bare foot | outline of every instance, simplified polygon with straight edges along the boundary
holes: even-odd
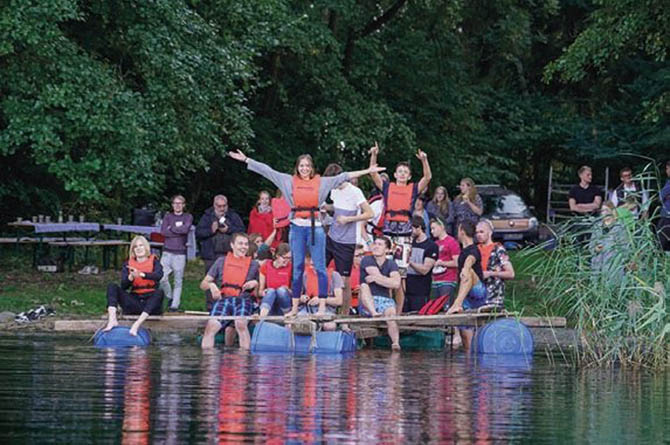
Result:
[[[134,325],[130,328],[129,333],[132,336],[137,336],[137,332],[139,328]]]
[[[116,321],[112,321],[108,322],[107,326],[103,329],[103,332],[107,332],[114,328],[114,327],[118,326],[118,321],[114,320]]]
[[[392,353],[393,352],[398,352],[402,349],[401,348],[399,343],[393,343],[391,346]]]
[[[283,316],[288,319],[293,318],[295,318],[298,312],[297,310],[292,310],[290,311]]]
[[[372,314],[372,317],[375,318],[383,317],[383,314],[382,313],[378,313],[376,312]]]
[[[341,323],[340,328],[343,332],[351,333],[352,332],[348,324],[342,324]]]

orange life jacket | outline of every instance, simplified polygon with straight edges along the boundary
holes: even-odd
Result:
[[[314,219],[319,211],[319,202],[318,202],[320,182],[320,176],[317,175],[308,180],[304,180],[295,175],[294,174],[292,189],[294,206],[293,211],[296,218]]]
[[[313,266],[306,266],[305,269],[306,278],[305,283],[305,294],[311,297],[319,297],[318,276]],[[332,278],[331,271],[327,271],[328,283],[328,289],[330,289]]]
[[[358,296],[360,288],[360,267],[353,264],[350,277],[350,285],[352,294],[351,301],[351,307],[357,308],[358,304]]]
[[[482,271],[488,270],[488,266],[491,255],[493,251],[496,247],[501,244],[495,242],[493,244],[487,245],[478,244],[477,246],[481,256],[481,263]]]
[[[412,214],[412,196],[414,185],[413,183],[409,183],[404,186],[397,185],[396,183],[391,182],[389,185],[387,194],[385,198],[385,213],[386,219],[390,221],[405,222],[409,221]]]
[[[277,220],[276,227],[280,228],[285,227],[289,225],[289,217],[291,209],[290,207],[284,198],[272,198],[271,203],[273,219],[274,218]]]
[[[246,256],[239,258],[235,256],[231,251],[226,256],[222,271],[222,285],[220,289],[222,295],[228,297],[236,297],[240,295],[242,291],[242,287],[245,282],[248,274],[252,259],[251,257]]]
[[[132,285],[132,292],[138,294],[143,294],[153,292],[156,287],[156,281],[135,276]],[[150,255],[144,262],[138,262],[133,258],[131,257],[128,262],[128,267],[136,269],[140,272],[147,274],[153,272],[153,265],[156,258],[154,255]]]

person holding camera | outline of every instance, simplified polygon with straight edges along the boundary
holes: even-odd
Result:
[[[200,243],[200,255],[204,262],[206,273],[218,258],[226,255],[230,250],[231,235],[238,232],[243,233],[246,231],[243,223],[238,213],[229,208],[227,196],[222,195],[215,195],[213,202],[213,207],[207,209],[196,226],[196,237]],[[207,297],[207,309],[210,310],[213,303],[209,294]]]

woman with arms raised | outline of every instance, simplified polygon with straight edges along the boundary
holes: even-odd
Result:
[[[367,169],[353,172],[344,172],[336,176],[322,177],[316,174],[312,158],[308,153],[297,157],[293,175],[277,172],[267,165],[249,158],[240,151],[229,152],[230,157],[246,164],[248,169],[263,176],[275,184],[281,191],[292,210],[290,219],[289,242],[292,255],[292,309],[286,316],[294,316],[298,313],[305,260],[305,252],[309,249],[314,266],[317,272],[319,292],[319,307],[317,315],[325,315],[328,286],[325,258],[326,236],[321,223],[319,209],[326,199],[330,191],[345,181],[374,172],[379,172],[385,170],[374,165]]]

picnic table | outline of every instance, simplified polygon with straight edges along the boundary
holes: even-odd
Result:
[[[160,234],[161,228],[158,226],[145,226],[131,225],[109,224],[103,224],[103,230],[113,231],[117,232],[138,233],[143,234],[149,237],[153,234]],[[196,248],[195,225],[192,225],[187,238],[187,259],[192,261],[196,256]]]
[[[37,267],[38,255],[47,253],[49,247],[54,247],[63,251],[61,256],[68,264],[71,271],[73,266],[75,257],[75,249],[84,248],[85,263],[89,261],[90,248],[102,247],[102,269],[108,269],[111,264],[118,265],[118,248],[130,245],[130,234],[140,234],[150,239],[152,234],[160,234],[160,226],[149,226],[114,224],[103,224],[95,222],[54,222],[44,223],[27,221],[8,222],[8,226],[18,230],[33,229],[35,236],[21,236],[18,232],[16,237],[0,238],[0,244],[15,244],[17,248],[21,244],[29,244],[33,246],[33,268]],[[195,226],[193,226],[188,236],[187,249],[187,259],[195,259],[196,251]],[[127,240],[117,239],[95,239],[96,235],[104,231],[111,232],[123,232],[129,235]],[[150,242],[151,247],[162,251],[163,243],[155,240]],[[67,236],[73,233],[77,233],[85,236]],[[63,236],[53,236],[61,233]]]
[[[18,247],[21,244],[31,244],[33,247],[33,267],[37,267],[37,262],[39,254],[46,251],[45,246],[49,246],[51,242],[71,242],[82,241],[90,238],[92,236],[82,236],[70,237],[66,234],[75,232],[87,235],[92,235],[100,231],[100,224],[92,222],[64,222],[66,223],[54,222],[44,223],[28,221],[16,221],[8,223],[7,225],[17,230],[17,236],[13,238],[3,238],[1,244],[14,244]],[[26,237],[19,234],[18,231],[23,229],[32,229],[37,236]],[[44,236],[44,234],[64,234],[61,236]]]

